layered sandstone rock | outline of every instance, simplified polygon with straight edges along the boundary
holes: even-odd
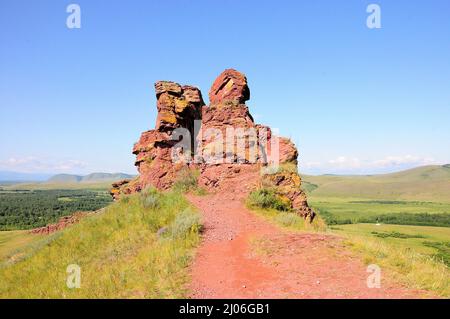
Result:
[[[199,161],[211,164],[215,158],[218,163],[224,162],[231,163],[253,163],[257,162],[257,152],[256,143],[258,136],[258,128],[253,119],[245,102],[249,97],[249,91],[245,76],[234,70],[225,70],[215,81],[209,93],[210,105],[204,108],[202,114],[202,128],[201,133],[198,138],[198,146],[197,153],[199,156]],[[241,152],[237,150],[241,144],[245,146],[240,148]],[[251,149],[254,154],[250,154]]]
[[[314,213],[308,206],[304,192],[300,188],[301,182],[296,170],[287,171],[281,168],[275,172],[260,173],[270,160],[279,160],[281,166],[288,165],[296,167],[298,152],[294,144],[288,139],[274,136],[269,127],[255,123],[245,102],[250,99],[250,92],[245,75],[233,69],[227,69],[215,80],[209,92],[210,105],[205,107],[200,90],[191,86],[182,86],[175,82],[161,81],[155,84],[158,112],[155,129],[142,133],[140,140],[134,145],[133,152],[136,156],[135,164],[140,174],[137,178],[131,181],[123,181],[114,185],[111,193],[116,200],[122,194],[131,194],[151,185],[160,189],[167,189],[173,185],[181,171],[195,169],[200,172],[198,183],[212,191],[231,187],[244,177],[253,187],[262,186],[275,188],[278,194],[290,202],[292,209],[305,217],[314,218]],[[186,137],[190,152],[180,147],[178,129],[185,129],[190,133]],[[195,128],[195,121],[201,121],[201,128]]]
[[[177,128],[183,127],[193,131],[194,120],[200,120],[201,116],[201,109],[204,104],[201,93],[199,89],[191,86],[180,86],[178,83],[166,81],[160,81],[155,84],[155,88],[157,99],[157,107],[158,113],[156,126],[155,130],[159,132],[170,132]]]
[[[287,199],[287,202],[291,208],[306,219],[307,218],[312,222],[315,217],[315,213],[308,205],[306,195],[301,188],[301,179],[295,168],[295,170],[286,170],[282,164],[277,172],[264,174],[261,179],[262,186],[274,189],[276,193],[282,200]]]
[[[216,79],[213,84],[209,92],[209,98],[211,106],[228,103],[233,104],[243,104],[250,99],[250,92],[245,75],[233,69],[227,69],[220,74]]]
[[[139,192],[143,189],[142,188],[140,180],[140,177],[136,177],[135,179],[131,180],[122,180],[118,182],[116,182],[112,184],[112,188],[110,190],[110,195],[114,198],[112,199],[117,200],[119,199],[121,195],[129,195],[133,193]]]
[[[157,116],[155,129],[143,132],[139,140],[133,147],[133,152],[136,156],[135,164],[140,174],[137,178],[131,181],[122,181],[113,185],[111,193],[115,200],[120,197],[120,194],[128,194],[139,191],[148,186],[154,186],[161,189],[166,189],[172,186],[180,170],[189,166],[191,159],[191,153],[186,154],[183,149],[177,147],[179,140],[178,135],[174,135],[177,129],[184,128],[190,132],[191,138],[188,142],[192,149],[194,146],[194,126],[195,120],[200,120],[202,109],[204,105],[203,99],[199,89],[192,86],[182,86],[178,83],[167,81],[160,81],[155,84],[155,89],[157,100]],[[174,164],[174,158],[178,159]]]

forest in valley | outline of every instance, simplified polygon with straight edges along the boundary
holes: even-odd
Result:
[[[111,196],[105,191],[83,190],[0,190],[0,230],[7,230],[30,229],[44,226],[50,223],[56,222],[59,218],[80,211],[94,211],[106,206],[112,201]]]

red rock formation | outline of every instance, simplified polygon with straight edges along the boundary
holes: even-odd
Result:
[[[276,188],[279,195],[289,200],[293,209],[303,216],[314,218],[314,214],[308,206],[304,192],[300,189],[301,181],[296,171],[287,172],[283,169],[260,176],[260,168],[266,165],[269,159],[276,151],[281,165],[288,164],[296,167],[298,154],[296,147],[289,139],[276,137],[267,126],[260,125],[255,123],[245,103],[250,97],[250,92],[245,75],[233,69],[227,69],[215,80],[209,92],[210,106],[205,107],[200,90],[191,86],[182,86],[174,82],[160,81],[155,84],[158,114],[155,129],[142,133],[140,140],[134,145],[133,152],[136,156],[135,164],[138,168],[140,176],[134,180],[114,184],[111,193],[116,200],[122,194],[130,194],[151,185],[160,189],[171,188],[181,170],[196,168],[200,171],[199,184],[211,190],[215,190],[232,185],[242,176],[255,181],[255,188],[258,183]],[[179,140],[175,135],[176,130],[182,128],[187,129],[190,133],[190,141],[187,141],[194,153],[184,151],[179,144]],[[194,124],[194,120],[201,120],[201,130],[197,132]]]
[[[155,88],[157,99],[158,116],[155,130],[161,132],[170,132],[177,128],[182,127],[194,130],[193,129],[193,124],[196,119],[200,120],[201,116],[201,109],[204,104],[200,90],[191,86],[181,86],[177,83],[165,81],[160,81],[155,84]]]
[[[250,99],[250,91],[247,84],[247,80],[245,76],[241,73],[233,69],[228,69],[223,71],[214,82],[209,92],[209,98],[211,106],[219,104],[227,103],[242,104],[246,101]]]
[[[113,185],[111,192],[115,200],[122,194],[128,194],[139,191],[148,186],[152,185],[161,189],[166,189],[172,186],[180,170],[189,166],[191,159],[191,154],[186,155],[184,151],[176,146],[179,141],[174,134],[175,129],[186,128],[191,133],[191,139],[189,142],[192,150],[194,146],[194,120],[201,120],[201,114],[204,103],[200,90],[192,86],[182,86],[174,82],[164,81],[160,81],[155,84],[158,112],[155,129],[144,132],[137,143],[133,146],[133,152],[136,156],[135,166],[137,166],[140,176],[134,180]],[[174,153],[178,159],[178,163],[173,163]]]
[[[279,159],[280,163],[292,163],[296,165],[298,164],[297,157],[298,159],[298,153],[297,149],[294,144],[291,140],[280,136],[279,141]]]
[[[121,194],[128,195],[134,193],[139,192],[142,190],[141,186],[139,182],[139,178],[136,178],[132,180],[122,180],[118,182],[113,183],[110,192],[110,194],[113,198],[115,200],[119,199]]]
[[[290,203],[291,208],[306,219],[307,217],[312,222],[315,216],[315,212],[308,206],[306,195],[301,188],[301,179],[296,170],[291,167],[286,170],[286,166],[281,165],[278,171],[272,173],[264,174],[261,179],[261,183],[263,187],[273,188],[282,201]]]
[[[209,92],[210,106],[203,108],[202,117],[202,128],[201,133],[198,137],[198,144],[197,153],[202,163],[211,163],[211,158],[215,158],[219,162],[223,160],[227,163],[252,164],[264,162],[264,159],[258,147],[258,141],[263,131],[270,137],[270,128],[265,126],[256,124],[247,107],[244,102],[249,99],[250,93],[245,75],[233,69],[227,69],[215,80]],[[217,135],[219,131],[223,139],[217,139]]]

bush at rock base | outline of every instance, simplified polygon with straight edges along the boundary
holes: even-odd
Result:
[[[157,209],[160,205],[160,195],[156,189],[152,187],[150,187],[146,189],[140,194],[140,198],[142,206],[147,209]]]
[[[277,194],[275,190],[271,188],[260,188],[250,193],[249,198],[248,196],[247,204],[249,207],[266,209],[274,209],[280,211],[290,211],[290,204],[289,200],[284,198]]]
[[[179,172],[176,180],[172,188],[175,191],[184,193],[192,191],[197,195],[206,195],[207,191],[202,187],[198,186],[198,180],[200,173],[198,170],[184,169]]]
[[[174,239],[179,238],[184,238],[191,233],[199,233],[201,229],[201,225],[200,216],[192,212],[193,211],[189,208],[177,215],[173,223],[169,227],[168,233],[170,237]]]

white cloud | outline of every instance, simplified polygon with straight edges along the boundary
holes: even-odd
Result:
[[[332,166],[340,168],[360,168],[362,164],[360,160],[357,158],[349,158],[344,156],[340,156],[340,157],[328,161],[328,163],[331,167]]]
[[[420,165],[424,165],[437,164],[437,162],[432,158],[422,158],[415,156],[409,155],[405,155],[407,156],[389,156],[383,159],[372,162],[375,167],[386,167],[404,165],[410,164],[419,166]]]
[[[403,155],[401,156],[387,156],[381,159],[361,159],[354,157],[342,156],[322,162],[308,162],[304,164],[300,163],[300,169],[303,169],[309,173],[315,173],[354,174],[365,174],[389,172],[425,165],[442,164],[432,158],[409,155]]]
[[[320,162],[314,161],[316,162],[312,161],[314,162],[307,162],[303,164],[302,163],[302,167],[311,168],[318,168],[322,166],[322,163]]]
[[[87,163],[79,160],[71,159],[53,159],[41,158],[33,156],[29,156],[25,157],[12,157],[5,160],[0,160],[0,170],[16,171],[30,173],[36,173],[71,172],[78,171],[87,167]]]

